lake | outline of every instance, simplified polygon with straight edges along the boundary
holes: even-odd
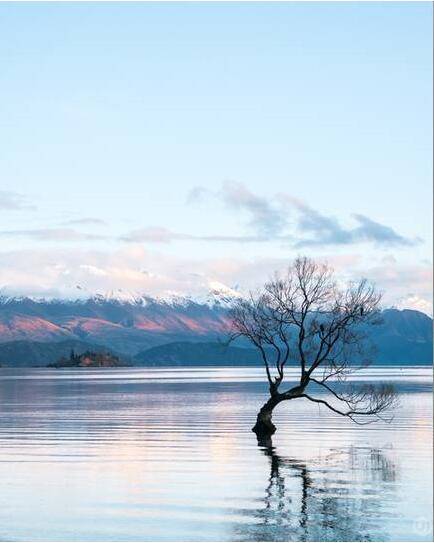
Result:
[[[267,392],[262,368],[202,368],[82,370],[0,369],[0,540],[115,541],[292,541],[415,541],[432,540],[432,369],[425,367],[364,369],[361,380],[395,382],[401,395],[393,422],[358,426],[302,398],[281,404],[273,417],[278,429],[271,445],[259,447],[250,429]]]

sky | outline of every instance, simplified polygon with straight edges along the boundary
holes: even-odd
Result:
[[[17,295],[82,297],[95,292],[134,292],[160,296],[177,294],[198,296],[217,286],[243,292],[257,287],[275,272],[285,269],[298,254],[330,263],[343,281],[367,276],[384,294],[384,304],[432,312],[432,4],[419,2],[363,3],[44,3],[0,3],[0,292]]]

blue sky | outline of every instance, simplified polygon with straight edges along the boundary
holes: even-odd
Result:
[[[233,288],[251,288],[302,252],[330,262],[345,279],[365,274],[385,290],[387,302],[431,311],[432,144],[432,4],[426,3],[324,3],[0,3],[0,222],[0,285],[8,291],[72,296],[79,284],[85,292],[120,288],[154,293],[197,293],[218,282]]]

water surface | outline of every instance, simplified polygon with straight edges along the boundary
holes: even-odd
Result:
[[[364,371],[363,381],[394,381],[400,392],[400,403],[393,422],[359,426],[303,399],[286,402],[277,408],[275,418],[278,429],[272,444],[259,447],[250,429],[266,391],[262,368],[213,368],[68,370],[0,369],[0,540],[114,541],[219,541],[296,540],[307,541],[432,540],[432,369],[414,368],[378,368]]]

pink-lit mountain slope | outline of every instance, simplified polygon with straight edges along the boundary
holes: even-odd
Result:
[[[214,296],[211,300],[201,301],[185,298],[177,298],[169,301],[142,297],[123,300],[100,296],[78,301],[62,300],[35,300],[28,298],[0,298],[0,343],[19,341],[32,341],[48,343],[70,341],[77,341],[103,346],[123,355],[132,357],[148,349],[176,342],[184,344],[199,342],[213,342],[226,337],[229,321],[228,309],[231,300]],[[389,309],[383,312],[383,324],[369,331],[372,341],[378,348],[377,361],[383,363],[429,363],[432,359],[432,318],[418,311]],[[166,356],[166,350],[159,352]]]
[[[48,301],[25,298],[0,298],[0,342],[26,339],[31,340],[48,342],[72,339],[101,344],[127,354],[134,354],[148,347],[182,339],[202,339],[216,338],[223,333],[228,324],[227,310],[225,304],[213,303],[201,303],[188,299],[179,298],[171,301],[157,300],[150,298],[142,298],[131,301],[95,297],[79,301],[57,300]]]

